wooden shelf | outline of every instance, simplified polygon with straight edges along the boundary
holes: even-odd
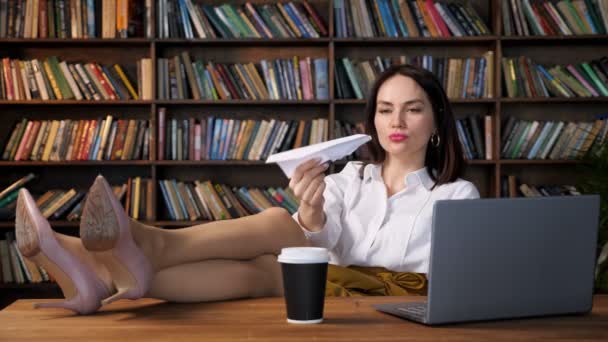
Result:
[[[36,46],[43,45],[117,45],[148,45],[155,40],[151,39],[143,38],[109,39],[93,38],[89,39],[83,38],[71,38],[67,39],[55,38],[38,38],[34,39],[18,38],[4,38],[0,40],[0,44],[36,45]]]
[[[49,224],[53,227],[79,227],[79,221],[56,220],[49,220]],[[0,221],[0,232],[1,230],[2,229],[14,229],[15,222],[13,221]]]
[[[473,160],[465,160],[466,163],[470,165],[496,165],[498,161],[494,160],[476,159]]]
[[[605,44],[608,39],[608,35],[572,35],[570,36],[499,36],[500,41],[507,45],[514,45],[523,43],[527,44],[546,43],[544,42],[557,44],[562,42],[566,43],[579,42],[592,43]]]
[[[500,98],[500,103],[608,103],[608,97],[594,97],[584,98],[578,97],[574,98],[556,97],[546,97],[526,98],[521,97],[517,98]]]
[[[163,166],[241,166],[264,165],[276,165],[274,164],[268,164],[264,161],[246,160],[202,160],[198,161],[184,160],[163,160],[152,162],[156,165]]]
[[[309,38],[274,38],[270,39],[262,38],[203,39],[197,38],[192,39],[178,38],[122,38],[109,39],[93,38],[89,39],[83,38],[71,38],[67,39],[55,38],[39,38],[35,39],[17,38],[6,38],[0,39],[0,44],[63,45],[146,45],[154,43],[158,46],[187,45],[219,45],[223,46],[258,45],[264,46],[281,45],[323,45],[333,42],[337,45],[347,45],[370,44],[374,45],[404,43],[427,44],[455,44],[478,43],[488,43],[498,41],[505,43],[536,43],[546,41],[557,43],[562,42],[590,42],[605,43],[608,39],[608,35],[588,34],[584,35],[556,36],[511,36],[497,35],[454,37],[398,37],[394,38],[388,37],[331,37]]]
[[[49,224],[53,227],[58,228],[56,227],[67,228],[79,228],[80,220],[71,221],[63,220],[48,220]],[[4,231],[14,229],[15,221],[0,221],[0,235],[4,229]],[[162,226],[160,223],[164,221],[151,221],[137,220],[140,222],[147,225],[156,226]]]
[[[396,38],[382,37],[378,37],[366,38],[362,37],[344,38],[333,38],[332,40],[338,48],[340,46],[361,45],[374,45],[397,44],[409,44],[407,43],[416,44],[447,44],[452,45],[456,44],[481,43],[492,43],[496,41],[498,37],[490,35],[491,36],[478,36],[456,37],[400,37]]]
[[[100,105],[105,106],[134,106],[149,105],[155,102],[149,100],[131,100],[127,101],[121,100],[101,100],[97,101],[81,100],[80,101],[76,100],[21,100],[17,101],[7,100],[0,100],[0,105],[24,105],[47,106],[81,105],[86,106],[96,106]]]
[[[328,100],[243,100],[239,99],[231,100],[195,100],[190,99],[186,100],[158,100],[154,102],[158,105],[213,105],[239,106],[242,105],[269,106],[276,105],[327,105],[331,102]]]
[[[474,160],[465,160],[466,163],[472,165],[492,165],[497,164],[497,161],[495,160],[476,159]],[[347,164],[349,162],[354,161],[358,161],[356,160],[342,160],[335,161],[334,164],[341,165]],[[370,162],[369,160],[367,161],[360,161],[363,162]]]
[[[153,165],[153,162],[148,160],[140,160],[122,161],[114,160],[107,161],[102,161],[35,161],[0,161],[0,167],[12,167],[19,166],[23,167],[36,166],[44,167],[61,166],[148,166]]]
[[[306,46],[316,46],[314,45],[326,46],[332,40],[329,38],[275,38],[271,39],[257,38],[231,39],[178,39],[173,38],[169,39],[155,39],[154,41],[159,47],[170,46],[180,46],[184,45],[189,46],[195,45],[212,46],[227,46],[231,47],[250,46],[275,46],[279,45]]]
[[[162,160],[160,161],[79,161],[71,162],[69,161],[55,162],[21,161],[17,162],[0,162],[0,167],[31,166],[43,167],[62,166],[149,166],[153,165],[162,166],[273,166],[277,164],[254,160],[201,160],[197,161],[189,160]],[[467,164],[496,164],[496,160],[467,160]],[[349,161],[338,160],[334,164],[344,164]]]
[[[509,165],[558,165],[562,164],[565,165],[582,164],[584,162],[580,160],[539,160],[517,159],[504,159],[499,161],[500,164]]]
[[[338,105],[365,105],[367,100],[361,99],[340,99],[318,100],[243,100],[239,99],[231,100],[198,100],[188,99],[186,100],[133,100],[129,101],[113,100],[90,101],[62,100],[22,100],[18,101],[0,100],[0,106],[10,105],[21,106],[25,105],[42,106],[95,106],[99,105],[108,106],[138,106],[155,104],[164,106],[181,105],[203,105],[236,106],[246,105],[263,106],[302,105],[311,106],[328,105],[331,103]],[[608,103],[608,97],[601,96],[584,98],[578,97],[571,98],[559,97],[546,97],[526,98],[524,97],[512,98],[505,97],[501,98],[482,98],[460,99],[450,99],[451,104],[485,104],[498,102],[509,103]]]
[[[273,168],[276,164],[263,161],[251,160],[201,160],[197,161],[189,160],[163,160],[159,161],[76,161],[48,162],[28,161],[10,162],[4,161],[0,162],[0,167],[10,167],[21,166],[26,167],[35,166],[39,167],[66,166],[93,166],[97,167],[102,166],[150,166],[154,165],[161,166],[273,166]],[[518,159],[514,160],[510,159],[492,160],[476,159],[474,160],[464,160],[468,164],[474,165],[499,164],[579,164],[583,162],[579,160],[534,160]],[[338,160],[333,164],[346,164],[352,160]]]
[[[41,283],[26,283],[22,284],[12,283],[0,283],[0,290],[4,289],[9,290],[23,290],[30,289],[47,291],[50,290],[60,290],[58,284],[54,282],[43,282]]]
[[[450,104],[480,104],[493,103],[497,102],[497,99],[491,98],[481,98],[477,99],[450,99]],[[337,105],[365,105],[367,100],[362,99],[335,99],[331,101]]]
[[[174,227],[172,228],[180,227],[184,227],[212,222],[207,220],[195,221],[179,221],[162,220],[158,221],[138,221],[144,224],[157,227]],[[58,228],[79,228],[80,220],[73,221],[59,220],[50,220],[49,223],[51,227]],[[0,221],[0,235],[4,231],[8,231],[13,230],[15,225],[14,221]]]

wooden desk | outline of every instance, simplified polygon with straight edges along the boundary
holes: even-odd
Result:
[[[150,299],[132,301],[124,300],[111,304],[93,316],[76,316],[67,311],[51,309],[34,310],[32,306],[33,300],[19,300],[0,312],[0,341],[143,341],[166,340],[177,342],[196,341],[386,341],[421,340],[429,341],[476,340],[491,341],[499,340],[512,341],[549,339],[554,340],[593,340],[608,341],[608,295],[595,296],[593,312],[589,315],[472,323],[434,327],[427,327],[375,311],[369,304],[388,302],[396,299],[406,301],[421,301],[424,297],[400,297],[328,298],[326,302],[325,322],[317,325],[294,325],[286,323],[283,298],[270,298],[211,303],[187,304],[170,304]]]

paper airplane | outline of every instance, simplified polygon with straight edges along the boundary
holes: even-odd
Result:
[[[343,158],[349,155],[362,145],[371,140],[371,136],[363,134],[357,134],[349,136],[298,148],[278,153],[271,155],[267,158],[266,163],[277,163],[288,178],[292,177],[295,170],[299,165],[311,159],[319,158],[321,163],[328,161],[335,161]]]

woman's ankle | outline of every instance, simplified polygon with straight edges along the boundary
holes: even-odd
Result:
[[[282,272],[276,256],[271,254],[265,254],[267,255],[262,255],[252,260],[255,266],[261,269],[267,275],[263,278],[267,281],[263,283],[266,285],[255,290],[255,294],[254,292],[251,297],[278,297],[283,296],[283,287]]]
[[[95,256],[84,248],[79,238],[61,234],[55,232],[55,236],[60,245],[87,265],[97,276],[111,293],[115,292],[115,290],[110,273],[105,266],[101,262],[97,260]]]
[[[129,224],[132,236],[137,246],[141,249],[143,253],[148,259],[152,265],[155,272],[157,272],[164,267],[162,261],[158,256],[162,256],[165,249],[165,241],[163,237],[163,229],[156,227],[147,225],[130,218]]]

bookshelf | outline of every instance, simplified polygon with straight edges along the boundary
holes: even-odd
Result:
[[[230,39],[127,38],[122,39],[0,39],[1,57],[29,59],[57,56],[64,60],[93,60],[103,63],[114,63],[133,68],[137,59],[152,58],[153,100],[103,101],[16,101],[0,100],[0,140],[5,144],[15,123],[23,117],[38,120],[63,119],[92,119],[110,114],[116,118],[149,120],[151,128],[150,160],[53,162],[25,161],[0,161],[0,189],[31,171],[39,178],[28,186],[33,193],[41,193],[50,187],[87,189],[99,172],[113,184],[125,183],[129,177],[141,176],[151,179],[155,185],[151,196],[156,207],[150,224],[171,229],[202,223],[207,221],[169,221],[157,181],[170,178],[188,181],[207,179],[233,185],[260,186],[286,186],[288,181],[276,165],[268,165],[261,161],[225,161],[213,160],[191,161],[157,160],[157,115],[159,107],[166,108],[167,119],[213,116],[244,119],[286,119],[309,120],[325,117],[329,122],[329,138],[334,138],[334,120],[363,121],[364,100],[336,98],[334,67],[337,57],[372,58],[376,56],[417,55],[425,54],[440,57],[478,56],[487,51],[494,52],[494,98],[454,99],[452,103],[456,118],[472,115],[493,115],[492,160],[469,160],[465,178],[474,182],[483,197],[501,197],[501,176],[512,174],[530,184],[569,184],[577,174],[577,160],[509,160],[500,158],[501,123],[511,115],[526,119],[590,120],[606,108],[608,97],[584,98],[507,98],[504,89],[501,58],[524,55],[532,58],[539,63],[573,63],[608,55],[608,35],[550,36],[506,36],[502,34],[500,0],[472,0],[472,4],[493,33],[485,36],[438,38],[335,38],[333,0],[310,0],[329,28],[329,36],[320,38]],[[290,100],[157,100],[156,59],[176,55],[187,50],[191,57],[230,63],[257,61],[261,59],[288,58],[295,55],[328,58],[329,100]],[[47,288],[57,293],[53,285],[30,285],[0,284],[1,296]],[[51,225],[60,232],[76,235],[79,222],[51,221]],[[0,222],[0,233],[14,229],[14,222]],[[331,166],[329,173],[339,172],[346,163],[340,160]],[[226,1],[212,0],[196,0],[197,3],[220,4]],[[155,38],[156,21],[152,21],[152,33]],[[254,4],[269,3],[265,0],[253,0]],[[156,6],[152,7],[152,16],[156,17]],[[244,0],[230,1],[242,5]]]

